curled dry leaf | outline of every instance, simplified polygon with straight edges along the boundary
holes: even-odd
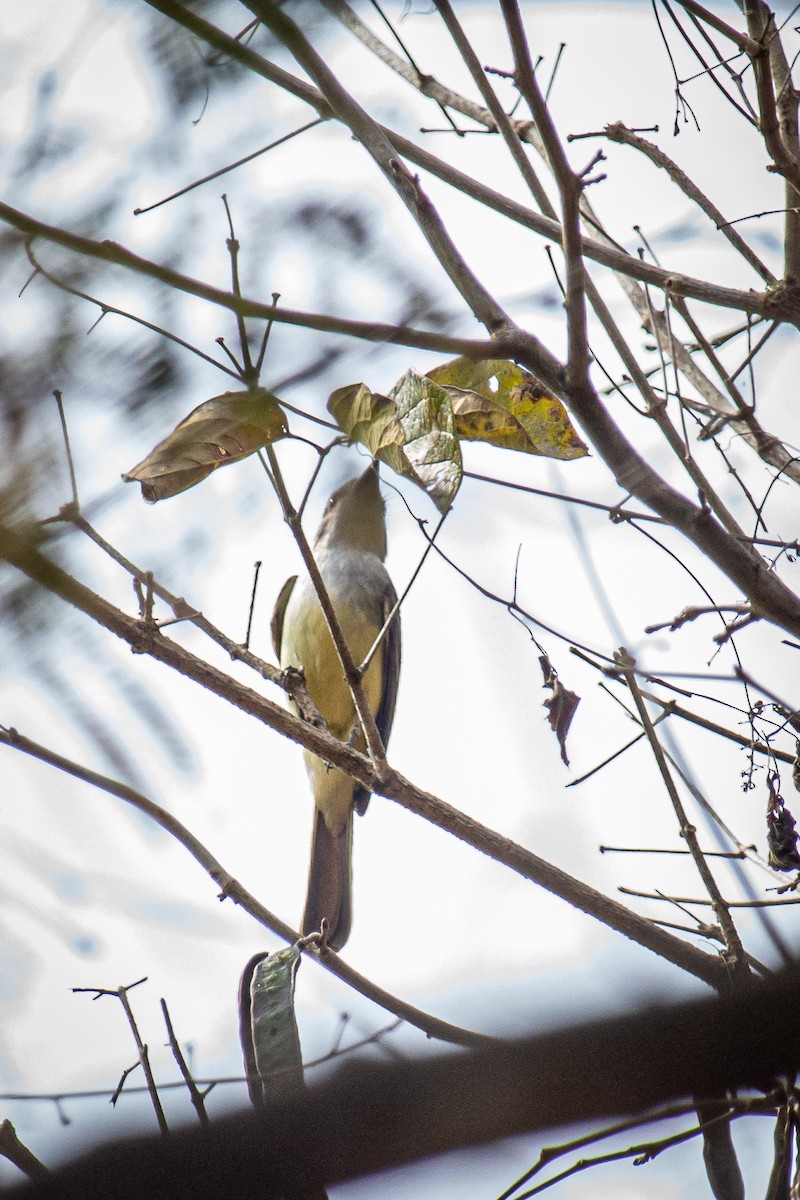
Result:
[[[144,499],[153,502],[179,494],[206,478],[213,470],[240,460],[284,436],[288,429],[285,416],[276,397],[262,388],[250,391],[228,392],[208,400],[197,407],[133,469],[121,477],[126,481],[140,482]]]
[[[539,659],[544,679],[544,686],[552,689],[552,695],[543,703],[547,710],[550,727],[556,734],[560,747],[562,760],[566,766],[570,766],[566,748],[566,739],[571,723],[580,700],[578,695],[564,687],[550,661],[546,655],[541,655]]]
[[[767,811],[767,836],[769,864],[773,869],[784,871],[796,870],[800,868],[800,854],[797,847],[798,836],[795,819],[789,809],[785,807],[783,799],[777,791],[776,785],[770,785],[770,798]]]
[[[304,1090],[302,1059],[294,1007],[295,979],[301,956],[298,943],[270,955],[261,952],[250,959],[241,977],[239,993],[240,1036],[251,1101],[257,1109],[297,1098]]]
[[[446,512],[450,507],[461,483],[462,463],[451,403],[447,391],[428,378],[410,370],[398,381],[389,396],[374,393],[363,383],[342,387],[331,394],[327,408],[349,438],[364,445],[372,455],[415,483],[430,495],[440,512]]]
[[[564,460],[586,456],[588,451],[575,430],[561,401],[550,393],[536,377],[509,360],[493,359],[474,361],[459,357],[431,370],[427,376],[446,389],[451,398],[458,436],[465,440],[478,440],[503,448]]]

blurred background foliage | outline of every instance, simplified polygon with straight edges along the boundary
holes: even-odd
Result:
[[[365,293],[384,320],[444,329],[453,324],[440,289],[415,259],[400,255],[378,220],[374,196],[357,197],[337,179],[278,182],[275,195],[263,196],[248,178],[251,163],[138,217],[132,214],[308,122],[305,105],[263,107],[263,83],[146,6],[93,0],[47,34],[47,5],[33,6],[30,22],[9,22],[4,54],[5,94],[14,98],[15,116],[0,143],[3,194],[9,203],[49,223],[93,239],[111,238],[165,266],[229,287],[225,245],[227,223],[222,203],[209,203],[208,190],[229,192],[236,231],[242,238],[241,273],[243,294],[269,302],[278,278],[292,280],[288,306],[344,315],[363,309]],[[236,345],[234,320],[224,309],[201,312],[199,303],[158,283],[38,240],[30,246],[35,259],[63,288],[34,273],[21,234],[0,226],[0,424],[5,450],[0,469],[0,510],[6,520],[38,520],[55,515],[70,496],[67,462],[53,390],[63,393],[84,516],[108,520],[125,492],[115,465],[131,467],[138,453],[205,397],[235,385],[171,339],[99,306],[114,305],[183,339],[230,366],[214,339]],[[75,654],[113,674],[113,688],[187,768],[192,754],[175,721],[102,648],[104,635],[6,568],[0,576],[0,635],[5,673],[23,671],[49,693],[60,696],[64,714],[81,726],[111,771],[142,787],[146,777],[124,745],[117,717],[109,720],[76,681]],[[275,329],[264,381],[284,398],[322,413],[327,395],[347,377],[348,359],[375,356],[381,349],[329,335]],[[178,532],[147,564],[157,572],[166,563],[191,575],[209,562],[234,510],[208,519],[208,498],[198,493]],[[106,34],[120,23],[129,60],[116,90],[112,64],[104,77],[89,69],[91,56],[104,53]],[[44,530],[50,550],[67,569],[78,550],[71,526],[54,522]],[[325,42],[332,28],[318,4],[306,4],[302,15],[310,36]],[[250,46],[280,63],[288,57],[263,28],[243,33]],[[252,478],[230,502],[234,509],[266,502]],[[201,7],[206,20],[226,24],[235,5],[209,2]],[[257,346],[264,324],[252,322],[251,336]],[[108,94],[96,94],[97,78],[106,79]],[[96,91],[87,98],[85,75]]]

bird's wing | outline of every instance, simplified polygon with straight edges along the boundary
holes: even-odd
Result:
[[[401,651],[400,614],[398,610],[384,637],[379,651],[382,657],[382,694],[380,706],[375,716],[377,727],[385,748],[388,742],[393,722],[397,696],[400,669]],[[364,815],[368,806],[371,793],[361,786],[356,784],[353,794],[353,806],[360,815]],[[397,596],[391,582],[382,606],[381,625],[385,622],[397,602]]]
[[[280,664],[284,619],[287,605],[298,577],[294,575],[287,579],[280,591],[276,600],[270,624],[273,648]]]
[[[380,706],[376,716],[376,723],[385,747],[388,742],[393,722],[398,688],[401,658],[401,643],[400,614],[398,610],[383,640],[381,648],[382,662],[383,693]],[[389,591],[384,599],[382,622],[385,622],[397,602],[397,598],[394,588],[390,586]]]

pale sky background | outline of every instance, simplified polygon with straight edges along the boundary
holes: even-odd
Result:
[[[132,998],[160,1080],[175,1079],[157,1006],[163,995],[200,1078],[241,1074],[235,990],[248,957],[279,942],[244,913],[216,901],[214,886],[179,845],[116,800],[3,749],[0,1091],[31,1093],[113,1088],[136,1054],[118,1004],[71,993],[73,987],[113,987],[149,976]],[[292,308],[313,307],[315,256],[282,222],[287,200],[303,192],[335,198],[358,188],[380,230],[378,250],[427,275],[441,308],[462,311],[450,284],[431,269],[423,241],[359,147],[339,128],[322,126],[187,198],[135,219],[131,212],[310,119],[308,108],[255,80],[229,101],[222,86],[176,131],[184,156],[140,156],[137,149],[158,126],[159,95],[142,67],[138,5],[35,0],[0,12],[7,80],[0,105],[3,198],[43,219],[74,228],[94,189],[115,177],[129,202],[101,233],[159,262],[189,238],[186,272],[227,288],[226,223],[218,195],[227,192],[241,245],[244,289],[269,241],[272,289]],[[640,745],[578,789],[565,786],[634,735],[631,723],[560,640],[539,634],[563,680],[583,697],[570,738],[569,771],[546,724],[537,652],[523,628],[431,556],[404,605],[403,675],[389,758],[411,780],[613,896],[620,885],[701,895],[690,864],[639,855],[599,855],[598,844],[679,846],[674,820],[647,751]],[[666,997],[703,993],[703,986],[386,800],[376,798],[355,832],[355,921],[344,958],[378,984],[436,1015],[473,1029],[514,1033]],[[72,644],[57,644],[75,689],[119,731],[155,800],[176,814],[242,884],[290,924],[299,922],[306,880],[311,805],[299,749],[76,618]],[[96,522],[105,537],[236,638],[244,637],[254,560],[263,559],[253,649],[271,659],[268,624],[274,596],[299,560],[255,459],[225,470],[184,495],[149,508],[121,478],[190,408],[232,385],[197,360],[192,392],[141,412],[136,428],[115,412],[114,344],[132,328],[110,317],[86,340],[87,382],[52,380],[80,412],[71,430],[81,498],[115,497]],[[714,652],[711,621],[647,638],[642,629],[704,599],[685,573],[637,533],[596,513],[467,481],[442,535],[441,547],[485,585],[510,597],[519,547],[519,601],[544,622],[607,654],[623,641],[654,671],[702,671]],[[551,102],[561,133],[600,129],[611,120],[661,128],[658,141],[732,218],[781,206],[781,184],[765,172],[762,149],[711,88],[688,91],[702,124],[673,137],[673,77],[649,5],[537,4],[524,7],[533,53],[549,68],[562,40],[567,43]],[[608,146],[607,178],[590,196],[614,236],[633,248],[640,224],[665,266],[745,288],[759,284],[656,172],[624,148]],[[564,321],[542,242],[428,179],[422,180],[478,277],[558,354],[564,350]],[[394,1173],[380,1182],[382,1195],[492,1197],[558,1137],[548,1134]],[[66,1127],[51,1103],[3,1103],[21,1138],[49,1164],[80,1152],[90,1139],[155,1126],[149,1109],[124,1098],[113,1112],[105,1101],[65,1101]],[[687,726],[669,729],[703,791],[741,838],[764,852],[765,771],[750,794],[740,790],[744,753],[708,742]],[[0,721],[95,769],[113,772],[54,692],[30,682],[20,658],[0,678]],[[297,1006],[305,1058],[329,1051],[344,1011],[353,1042],[392,1020],[310,961],[297,977]],[[323,47],[342,79],[375,114],[407,132],[439,123],[440,114],[327,23]],[[557,1196],[673,1197],[706,1194],[699,1144],[691,1143],[638,1170],[624,1163],[560,1185]],[[565,465],[470,445],[464,463],[471,470],[613,503],[623,499],[598,456]],[[796,443],[797,342],[780,330],[759,361],[760,418],[768,430]],[[29,186],[16,154],[34,119],[36,89],[45,70],[55,73],[48,117],[54,131],[81,131],[82,143]],[[525,203],[525,193],[496,138],[431,136],[430,149]],[[399,27],[423,68],[470,96],[474,91],[435,17],[416,4]],[[424,371],[444,356],[352,344],[334,387],[361,380],[385,392],[410,365]],[[40,279],[17,300],[30,268],[21,258],[2,299],[3,353],[28,338],[49,290]],[[373,290],[359,268],[331,279],[328,312],[382,320],[387,292],[377,264]],[[190,764],[166,753],[119,689],[128,675],[165,707],[189,743]],[[400,591],[412,573],[424,544],[388,480],[389,571]],[[780,632],[757,629],[743,633],[738,646],[760,680],[792,699]],[[182,297],[171,326],[211,354],[221,334],[235,347],[235,325],[226,312]],[[129,579],[75,536],[69,550],[98,591],[133,612]],[[464,4],[463,20],[483,63],[510,66],[500,16]],[[765,1187],[771,1130],[740,1121],[734,1133],[748,1183]],[[269,386],[302,362],[302,332],[275,328],[264,379]],[[102,297],[159,322],[155,291],[119,273]],[[352,449],[329,458],[310,508],[310,532],[330,489],[362,464]],[[777,485],[768,510],[771,536],[798,536],[791,488]],[[663,537],[720,601],[739,598],[677,538]],[[297,499],[314,461],[307,446],[278,447]],[[742,226],[777,273],[778,217]],[[593,271],[635,347],[645,342],[620,291],[597,269]],[[37,498],[37,516],[49,515],[69,497],[64,462]],[[327,397],[309,383],[286,392],[286,400],[321,414]],[[756,922],[741,919],[749,949],[772,964],[776,954]],[[188,625],[169,632],[193,651],[230,666]],[[668,452],[650,434],[654,465],[689,490]],[[214,1091],[210,1113],[247,1102],[239,1084]],[[390,1037],[393,1047],[424,1053],[423,1036],[410,1028]],[[401,487],[415,514],[436,520],[424,495]],[[737,517],[753,525],[740,494],[718,473]],[[343,1199],[374,1194],[375,1180],[335,1189]],[[593,594],[587,562],[602,572],[607,608]],[[792,909],[778,918],[786,941],[797,944]],[[77,300],[78,325],[89,330],[97,311]],[[709,671],[729,675],[733,656],[724,648]],[[759,892],[776,881],[753,866],[748,877]],[[587,161],[598,143],[573,145],[572,162]],[[725,890],[739,894],[729,868],[714,866]],[[708,714],[734,728],[741,717],[709,706]],[[189,1122],[191,1109],[180,1093],[169,1107]],[[55,438],[58,415],[37,396],[42,412]],[[728,448],[737,465],[752,461],[731,436]],[[755,492],[762,497],[770,474],[754,468]],[[730,685],[718,693],[740,705],[740,690]],[[236,676],[277,696],[240,667]],[[689,59],[670,37],[683,74]],[[707,328],[734,324],[723,312]],[[467,316],[457,330],[480,333]],[[0,1161],[0,1182],[16,1177]],[[608,347],[592,333],[599,359]]]

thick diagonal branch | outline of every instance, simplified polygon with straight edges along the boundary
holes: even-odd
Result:
[[[148,654],[355,778],[370,791],[390,799],[464,841],[521,875],[714,987],[722,986],[727,973],[722,961],[678,939],[536,855],[419,788],[392,769],[382,781],[368,758],[324,730],[308,724],[164,636],[154,624],[130,617],[57,566],[32,545],[9,528],[0,525],[0,557],[128,643],[135,652]]]

